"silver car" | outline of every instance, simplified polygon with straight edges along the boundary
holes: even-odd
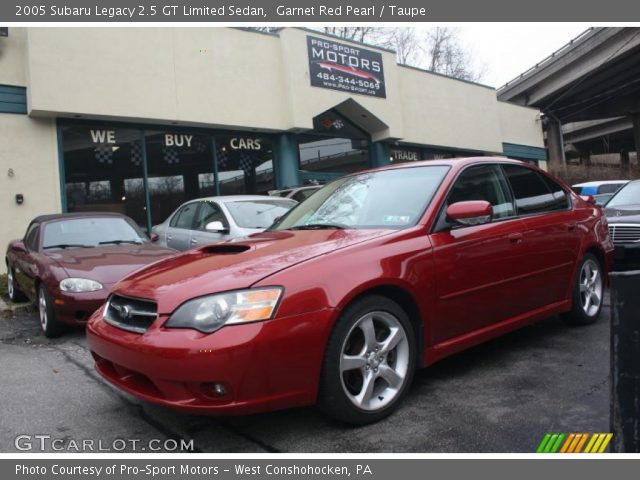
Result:
[[[163,223],[153,227],[152,232],[158,235],[156,244],[183,251],[201,245],[249,235],[266,229],[277,219],[289,211],[297,202],[290,199],[251,195],[238,195],[201,198],[184,203],[171,214]]]

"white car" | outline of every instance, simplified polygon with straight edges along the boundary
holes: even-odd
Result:
[[[162,223],[153,227],[151,232],[158,236],[153,243],[182,251],[202,245],[244,236],[263,231],[298,203],[294,200],[276,197],[252,195],[238,195],[201,198],[189,201],[181,205]]]
[[[323,187],[323,185],[310,185],[306,186],[298,187],[288,189],[280,190],[275,190],[269,191],[269,195],[278,197],[287,198],[291,198],[297,202],[301,202],[309,197],[319,189]]]

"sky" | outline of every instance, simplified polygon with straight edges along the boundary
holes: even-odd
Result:
[[[590,25],[569,23],[547,24],[508,24],[470,24],[457,27],[462,42],[472,54],[477,68],[484,66],[484,74],[480,82],[484,84],[498,88],[536,64],[587,29]]]

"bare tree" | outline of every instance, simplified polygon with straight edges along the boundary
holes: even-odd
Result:
[[[339,27],[333,26],[335,27],[324,27],[324,32],[336,36],[350,40],[361,42],[366,42],[371,41],[371,37],[377,29],[374,27],[345,27],[343,26]]]
[[[462,44],[459,38],[459,30],[449,27],[435,27],[427,30],[424,41],[424,51],[427,68],[432,71],[465,80],[473,81],[477,81],[481,79],[485,69],[476,70],[473,65],[471,54]]]
[[[398,64],[417,66],[420,62],[422,54],[422,48],[419,37],[415,28],[407,27],[385,27],[376,29],[372,36],[374,39],[372,43],[395,51]]]

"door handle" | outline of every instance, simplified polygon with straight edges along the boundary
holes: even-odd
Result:
[[[167,235],[167,240],[172,240],[172,235]]]
[[[521,243],[523,239],[523,234],[519,232],[515,232],[508,235],[508,239],[513,243]]]
[[[195,245],[196,244],[198,243],[198,240],[196,239],[191,239],[190,243]]]
[[[575,222],[572,222],[567,225],[569,231],[572,231],[576,229],[577,225]]]

